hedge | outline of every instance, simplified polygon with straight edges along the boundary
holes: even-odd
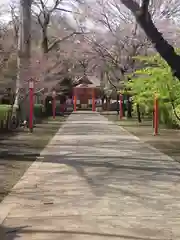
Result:
[[[10,115],[12,106],[10,105],[0,105],[0,128],[3,129],[8,128],[8,119]]]
[[[10,116],[12,108],[12,105],[6,105],[2,104],[1,106],[0,104],[0,127],[1,131],[3,129],[8,129],[8,119]],[[44,110],[45,110],[43,105],[41,104],[35,104],[34,107],[34,117],[35,117],[37,121],[43,118],[44,116]]]
[[[34,107],[34,117],[39,119],[43,117],[44,115],[44,106],[41,104],[35,104]]]

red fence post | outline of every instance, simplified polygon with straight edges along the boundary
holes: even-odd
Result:
[[[56,113],[56,92],[55,89],[52,93],[52,107],[53,119],[55,119]]]
[[[120,118],[121,120],[123,117],[123,98],[122,94],[120,94],[119,99],[119,108],[120,112],[119,110]]]
[[[76,103],[77,99],[76,101],[76,95],[74,95],[74,111],[76,111]]]
[[[92,110],[94,113],[95,109],[95,91],[96,90],[92,89]]]
[[[74,93],[73,97],[74,111],[76,111],[76,100],[77,102],[76,95],[76,90],[74,88],[73,95]]]
[[[29,102],[30,106],[29,111],[29,128],[30,132],[33,132],[33,117],[34,103],[33,99],[34,91],[34,80],[32,79],[30,79],[29,84]]]
[[[157,96],[155,96],[154,103],[154,135],[158,135],[159,120],[158,111],[158,100]]]

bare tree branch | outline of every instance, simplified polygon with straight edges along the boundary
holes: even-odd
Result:
[[[135,17],[138,23],[144,31],[149,39],[150,40],[157,51],[161,56],[168,64],[171,67],[173,75],[180,79],[180,70],[179,68],[180,56],[176,53],[174,47],[169,44],[167,40],[163,38],[162,33],[158,30],[153,22],[153,21],[149,12],[148,11],[145,17],[141,12],[141,8],[138,4],[138,3],[133,0],[128,0],[130,1],[125,0],[121,0],[121,1],[132,13]],[[147,2],[145,6],[145,9],[147,9]]]
[[[61,39],[58,39],[48,47],[48,52],[49,52],[53,49],[60,43],[68,39],[74,35],[81,34],[83,33],[80,32],[74,32],[66,36]]]

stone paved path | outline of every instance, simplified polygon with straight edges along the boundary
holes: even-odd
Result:
[[[106,239],[111,240],[115,239],[128,240],[180,240],[180,165],[167,156],[162,154],[155,149],[141,142],[135,137],[97,113],[77,112],[69,117],[67,121],[43,152],[40,159],[32,165],[5,200],[0,205],[0,223],[2,223],[0,240],[99,240]]]

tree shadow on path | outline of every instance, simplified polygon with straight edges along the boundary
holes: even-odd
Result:
[[[119,234],[104,233],[84,231],[62,230],[51,230],[39,229],[35,230],[28,228],[30,229],[26,229],[30,226],[25,226],[14,228],[12,229],[1,226],[0,227],[0,234],[1,240],[15,240],[19,238],[21,238],[21,234],[25,235],[40,234],[48,234],[52,236],[50,237],[57,236],[57,237],[58,240],[61,238],[59,237],[68,237],[68,234],[72,239],[73,235],[75,237],[79,236],[90,237],[93,239],[93,237],[98,237],[101,239],[117,239],[138,240],[162,240],[158,238],[141,237],[129,235]]]

